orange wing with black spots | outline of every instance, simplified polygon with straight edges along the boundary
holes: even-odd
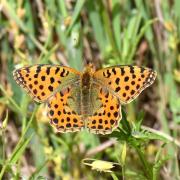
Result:
[[[100,134],[109,134],[116,128],[117,128],[121,119],[121,108],[120,103],[118,98],[111,93],[106,89],[102,87],[94,85],[91,92],[91,102],[93,106],[93,114],[87,118],[87,127],[91,133]]]
[[[36,65],[24,67],[16,70],[13,73],[14,78],[18,84],[24,88],[33,98],[35,101],[39,102],[43,102],[45,101],[59,89],[57,88],[61,88],[73,83],[79,80],[80,76],[80,72],[77,71],[71,68],[62,66],[54,65],[47,65],[41,64],[43,65]]]
[[[151,69],[142,67],[132,66],[116,66],[114,67],[110,67],[99,70],[95,72],[93,76],[96,82],[101,85],[106,85],[107,87],[111,92],[119,97],[121,103],[128,103],[130,102],[138,96],[142,91],[153,83],[156,77],[156,72]]]
[[[128,103],[138,96],[144,89],[152,84],[156,77],[156,72],[148,68],[133,66],[118,66],[102,69],[95,72],[94,71],[91,66],[87,67],[83,73],[81,73],[71,68],[57,65],[35,65],[18,69],[13,72],[14,78],[18,84],[24,88],[33,98],[35,100],[39,102],[47,102],[48,106],[48,114],[51,124],[60,132],[72,132],[79,131],[84,128],[87,128],[90,132],[98,134],[108,134],[118,127],[119,122],[121,119],[121,103]]]
[[[74,132],[82,130],[84,127],[84,122],[82,119],[79,108],[80,104],[80,102],[78,99],[80,93],[79,88],[74,86],[73,88],[70,86],[66,88],[64,88],[59,92],[58,92],[51,97],[48,102],[48,115],[50,119],[50,122],[52,126],[56,127],[57,131],[60,132]],[[75,92],[77,96],[73,97]]]

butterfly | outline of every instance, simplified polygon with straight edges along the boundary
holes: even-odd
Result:
[[[142,67],[127,65],[122,65],[105,68],[95,71],[92,64],[86,66],[83,72],[80,72],[72,68],[58,65],[50,65],[38,64],[40,65],[27,66],[13,71],[13,76],[16,81],[36,102],[47,103],[48,115],[50,120],[50,124],[56,128],[58,132],[74,132],[79,131],[85,128],[88,129],[91,133],[100,134],[109,134],[118,127],[120,121],[122,116],[121,113],[121,105],[129,103],[139,95],[142,91],[153,83],[156,77],[157,73],[151,69]]]

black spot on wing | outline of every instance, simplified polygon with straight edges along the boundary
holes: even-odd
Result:
[[[127,75],[124,79],[125,83],[126,82],[130,79],[129,78]]]
[[[137,83],[136,89],[138,90],[140,87],[139,83],[138,85]]]
[[[102,125],[98,125],[98,129],[103,129],[103,126]]]
[[[141,67],[140,69],[141,69],[140,71],[142,74],[145,70],[145,68]]]
[[[41,72],[41,66],[37,66],[36,73],[39,74],[37,73]]]
[[[129,86],[125,86],[125,89],[128,90],[129,90]]]
[[[56,118],[54,118],[53,121],[55,124],[58,124],[58,119]]]
[[[56,74],[59,72],[60,68],[58,66],[55,71],[55,75]]]
[[[27,68],[24,69],[27,71],[25,72],[30,73],[30,70],[28,66]]]
[[[114,125],[114,121],[115,122],[112,118],[110,121],[111,126],[112,125]]]
[[[75,117],[73,120],[74,123],[77,123],[78,121]]]
[[[52,117],[54,115],[54,111],[52,110],[51,109],[49,113]]]
[[[47,67],[46,72],[48,76],[50,73],[50,68],[52,67]]]
[[[108,111],[107,116],[110,117],[111,115],[110,111],[109,113]]]
[[[113,110],[115,108],[112,106],[110,106],[110,110]]]
[[[116,71],[115,68],[112,68],[112,73],[113,71],[114,75],[116,75]]]
[[[34,94],[37,94],[37,90],[35,88],[33,91]]]
[[[134,75],[133,73],[132,78],[135,79],[136,77],[135,73]]]
[[[38,87],[42,90],[44,88],[43,85],[41,85]]]
[[[96,124],[96,120],[94,120],[96,119],[92,120],[92,124]]]
[[[54,107],[55,108],[57,109],[58,108],[58,104],[55,104]]]
[[[134,67],[132,66],[130,66],[130,73],[132,73],[133,75],[134,71]]]
[[[118,78],[116,78],[115,82],[118,86],[120,81],[120,80],[119,76]]]
[[[52,85],[48,86],[48,89],[52,92],[53,91],[53,87],[51,86]]]
[[[51,83],[55,83],[53,82],[55,81],[53,77],[51,77],[50,80]]]
[[[131,92],[131,94],[132,96],[135,92],[133,89]]]
[[[113,114],[115,118],[117,118],[119,113],[116,111],[117,112],[113,112],[115,113]]]
[[[37,78],[38,76],[38,74],[36,74],[35,73],[34,78]]]
[[[115,92],[119,92],[121,88],[119,87],[118,86],[115,90]]]
[[[61,77],[65,77],[65,69],[63,67],[63,70],[60,74]]]
[[[70,122],[69,124],[68,122],[66,125],[67,128],[70,128],[71,126]]]
[[[41,76],[41,80],[44,81],[45,81],[46,77],[45,76]]]
[[[108,79],[111,75],[110,71],[109,73],[109,68],[107,71],[107,76],[106,76]]]
[[[124,68],[120,68],[121,73],[122,77],[125,73],[125,72]]]

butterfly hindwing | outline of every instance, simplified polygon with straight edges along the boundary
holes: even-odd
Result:
[[[80,102],[78,98],[80,93],[79,88],[80,87],[76,87],[72,88],[71,86],[66,87],[68,88],[64,88],[60,91],[55,94],[49,99],[48,104],[48,115],[50,119],[50,123],[56,128],[58,132],[72,132],[79,131],[84,128],[84,122],[82,119],[79,108],[80,104]],[[77,94],[77,96],[74,96],[74,94]]]
[[[138,96],[142,91],[153,83],[156,77],[156,72],[148,68],[133,66],[117,66],[113,67],[110,67],[102,69],[99,70],[95,72],[93,76],[95,80],[96,81],[100,84],[102,85],[106,85],[109,90],[113,91],[119,98],[121,103],[128,103],[130,102]]]
[[[116,128],[117,128],[121,119],[121,108],[120,103],[118,98],[108,91],[107,90],[107,89],[100,86],[94,85],[91,91],[91,103],[93,108],[93,112],[92,115],[88,117],[87,122],[88,120],[87,127],[91,133],[100,134],[109,134]]]
[[[14,78],[18,84],[24,88],[33,98],[35,101],[39,102],[43,102],[47,100],[58,88],[64,87],[69,84],[76,82],[79,78],[80,74],[79,72],[71,68],[62,66],[54,65],[47,65],[41,64],[43,65],[36,65],[24,67],[16,70],[13,73]]]

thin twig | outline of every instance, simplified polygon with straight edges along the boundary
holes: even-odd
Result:
[[[115,139],[111,139],[94,148],[89,150],[89,152],[88,150],[85,156],[91,156],[98,153],[111,146],[117,143],[117,140]],[[159,135],[163,137],[169,141],[175,143],[179,148],[180,146],[180,142],[176,139],[167,134],[165,134],[165,133],[151,128],[144,126],[142,126],[142,129],[146,130],[155,134]]]
[[[157,15],[157,16],[162,24],[164,21],[163,14],[162,16],[161,5],[160,7],[161,1],[159,0],[155,0],[155,7]]]
[[[165,133],[161,131],[156,130],[145,126],[141,126],[142,128],[143,129],[153,133],[159,135],[163,137],[171,142],[175,143],[179,148],[180,146],[180,142],[176,139]]]
[[[69,65],[66,59],[62,53],[61,52],[57,52],[56,54],[58,59],[63,65],[68,66],[69,66]]]
[[[86,156],[91,156],[98,153],[111,146],[115,144],[116,144],[117,140],[115,139],[111,139],[107,141],[92,149],[91,149],[88,151],[87,152],[85,156],[88,157]]]

